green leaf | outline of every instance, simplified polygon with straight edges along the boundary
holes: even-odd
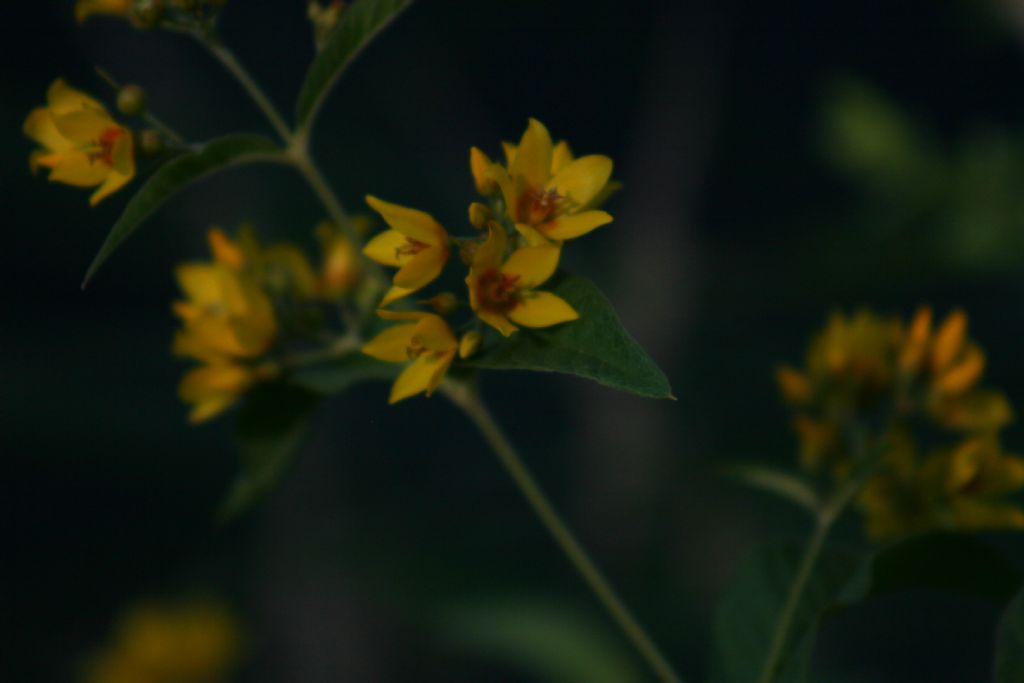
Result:
[[[349,64],[369,42],[409,4],[411,0],[358,0],[343,11],[340,19],[327,36],[323,48],[318,54],[310,67],[302,86],[296,107],[297,127],[301,130],[309,127],[328,93]]]
[[[795,547],[766,547],[755,553],[740,569],[732,587],[723,597],[715,613],[712,680],[721,683],[749,683],[758,681],[778,619],[800,560],[800,549]],[[820,558],[793,618],[789,638],[784,647],[776,683],[793,683],[805,680],[813,646],[813,637],[818,623],[843,587],[855,576],[859,565],[859,558],[853,553],[829,551]]]
[[[242,470],[221,508],[219,518],[223,521],[230,520],[248,509],[275,485],[294,460],[305,438],[317,400],[316,396],[304,389],[280,382],[258,385],[249,395],[237,416],[236,438],[240,454]]]
[[[1021,589],[1007,607],[999,624],[996,641],[996,649],[994,667],[994,683],[1018,683],[1024,680],[1024,589]]]
[[[360,382],[375,380],[393,380],[404,368],[402,364],[387,363],[368,356],[358,351],[343,356],[298,369],[288,376],[292,384],[321,395],[330,395],[339,393]]]
[[[724,473],[729,476],[746,485],[778,496],[814,513],[818,510],[820,503],[817,495],[804,479],[793,473],[753,463],[738,463],[725,468]]]
[[[442,612],[438,632],[451,648],[486,661],[498,662],[528,675],[533,679],[550,683],[637,683],[648,680],[630,652],[625,650],[621,638],[596,621],[571,606],[548,600],[522,598],[473,602],[448,608]]]
[[[821,620],[839,610],[849,608],[875,595],[924,588],[945,590],[1002,602],[1008,599],[1019,584],[1019,573],[1000,553],[972,536],[936,533],[906,539],[871,552],[827,548],[817,564],[793,620],[790,635],[784,647],[776,683],[797,683],[807,680],[816,630]],[[752,555],[741,567],[732,587],[722,599],[715,616],[712,680],[721,683],[757,682],[783,604],[799,563],[800,552],[797,547],[765,547]]]
[[[281,158],[281,151],[273,142],[262,136],[240,134],[227,136],[209,142],[197,150],[184,153],[160,166],[129,201],[89,267],[82,284],[83,289],[102,265],[123,242],[134,233],[143,222],[175,194],[188,185],[223,169],[247,163],[274,161]]]
[[[504,370],[514,369],[558,372],[577,375],[594,380],[604,385],[652,398],[674,398],[668,380],[655,363],[623,327],[611,304],[592,282],[584,278],[560,272],[544,288],[567,300],[581,316],[578,320],[541,330],[523,328],[508,338],[500,338],[485,345],[481,352],[463,364],[473,367]]]

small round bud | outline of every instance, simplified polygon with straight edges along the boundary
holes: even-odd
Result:
[[[464,265],[471,266],[476,252],[480,245],[480,242],[473,240],[465,240],[459,246],[459,256]]]
[[[144,90],[138,85],[130,84],[122,87],[118,93],[116,103],[118,111],[127,116],[139,116],[145,111],[146,105],[146,100]]]
[[[482,335],[477,331],[468,331],[459,341],[458,354],[461,359],[465,359],[470,357],[476,353],[479,349],[482,341]]]
[[[135,0],[131,16],[132,21],[138,28],[145,29],[152,29],[158,26],[163,17],[165,9],[165,4],[163,0]]]
[[[153,129],[143,129],[138,136],[138,140],[140,151],[147,156],[156,156],[163,152],[165,147],[163,137],[159,132]]]
[[[428,305],[438,314],[442,316],[446,316],[451,314],[457,310],[459,303],[455,295],[449,292],[444,292],[422,302],[426,305]]]
[[[494,218],[493,213],[489,207],[479,202],[472,202],[469,206],[468,214],[469,216],[469,221],[474,228],[483,230],[489,221]]]

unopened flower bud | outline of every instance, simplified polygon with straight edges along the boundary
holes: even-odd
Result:
[[[163,152],[165,147],[163,137],[159,132],[153,129],[143,129],[138,136],[138,140],[140,151],[147,156],[156,156]]]
[[[458,354],[461,359],[465,359],[470,357],[478,351],[482,341],[482,335],[477,331],[469,331],[462,336],[459,342]]]
[[[146,100],[144,91],[140,86],[133,84],[129,84],[122,87],[118,93],[117,98],[116,105],[119,112],[127,116],[139,116],[145,111],[146,105]]]
[[[131,15],[132,22],[139,28],[144,29],[152,29],[158,26],[163,17],[165,9],[165,4],[163,0],[136,0]]]
[[[464,240],[459,246],[459,256],[461,261],[467,266],[471,266],[473,262],[474,256],[480,244],[477,240]]]
[[[479,202],[472,202],[469,206],[469,221],[474,228],[480,229],[484,229],[488,222],[493,219],[494,215],[490,208]]]
[[[422,302],[426,305],[428,305],[438,314],[442,316],[449,315],[457,310],[459,303],[455,295],[449,292],[443,292]]]

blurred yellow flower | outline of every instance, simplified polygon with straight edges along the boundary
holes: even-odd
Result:
[[[251,363],[268,351],[276,336],[277,326],[272,303],[252,276],[245,272],[243,251],[219,230],[210,230],[209,241],[216,259],[211,263],[185,263],[176,268],[176,277],[187,300],[175,302],[173,309],[184,325],[174,338],[173,351],[176,355],[192,357],[205,364],[186,373],[179,386],[181,400],[194,405],[189,421],[199,422],[212,418],[230,406],[255,382],[271,373],[271,369]]]
[[[506,337],[519,329],[515,324],[536,328],[542,328],[577,319],[579,314],[565,300],[551,293],[535,290],[554,274],[560,257],[560,247],[549,244],[523,247],[514,251],[506,259],[507,235],[502,227],[491,224],[487,241],[475,250],[469,274],[466,279],[471,307],[479,318],[496,329]]]
[[[75,6],[75,19],[80,23],[92,14],[105,14],[125,17],[129,16],[133,4],[133,0],[77,0]]]
[[[93,206],[126,184],[136,175],[132,133],[113,120],[101,104],[87,95],[69,87],[62,79],[56,79],[47,92],[47,106],[34,109],[24,122],[23,133],[43,147],[31,153],[29,163],[33,172],[42,167],[51,169],[49,179],[78,187],[98,187],[89,200]]]
[[[241,638],[236,621],[223,605],[207,602],[199,602],[192,604],[170,605],[147,604],[135,607],[122,618],[113,642],[86,664],[82,683],[224,683],[238,659],[241,647]]]
[[[1024,512],[1001,497],[1024,486],[1024,459],[1002,454],[996,433],[1013,418],[1007,399],[1000,392],[978,387],[986,364],[982,350],[967,337],[967,316],[960,310],[953,311],[934,329],[931,309],[920,308],[907,325],[863,310],[850,317],[833,313],[824,330],[813,338],[803,370],[781,366],[775,375],[782,395],[798,412],[792,424],[798,436],[800,461],[805,470],[820,472],[827,463],[834,478],[841,479],[867,459],[877,462],[877,472],[868,481],[859,498],[869,536],[879,539],[925,530],[1024,527]]]
[[[353,244],[338,227],[325,221],[316,228],[316,236],[320,244],[323,255],[318,287],[320,295],[325,299],[334,300],[346,296],[358,282],[362,272],[359,255]]]
[[[1007,495],[1024,488],[1024,458],[1003,454],[996,438],[990,434],[967,439],[956,447],[936,450],[918,463],[911,441],[904,439],[900,447],[891,449],[887,454],[886,469],[867,483],[857,502],[865,515],[868,535],[875,539],[886,539],[935,529],[968,530],[1024,528],[1024,510],[1007,499]]]
[[[535,119],[530,119],[528,127],[517,146],[506,145],[508,167],[491,162],[487,176],[500,188],[508,214],[526,240],[533,245],[574,239],[612,221],[612,217],[604,211],[590,209],[589,205],[604,190],[611,176],[613,165],[611,158],[601,155],[590,155],[573,159],[567,145],[561,143],[555,147],[545,126]]]
[[[444,228],[427,213],[386,202],[372,196],[366,196],[367,203],[382,216],[391,229],[376,236],[364,247],[363,254],[381,264],[400,268],[393,278],[393,285],[379,304],[383,306],[408,295],[426,286],[440,275],[449,256],[449,238]]]
[[[362,347],[363,353],[381,360],[394,363],[411,362],[396,379],[390,392],[389,403],[392,404],[423,392],[429,397],[440,383],[455,357],[459,344],[449,325],[438,315],[422,312],[396,312],[380,310],[379,315],[386,319],[410,321],[387,328]]]

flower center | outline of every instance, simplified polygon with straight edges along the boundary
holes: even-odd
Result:
[[[444,351],[434,350],[432,351],[425,346],[419,335],[414,335],[410,340],[406,350],[408,360],[415,360],[427,353],[428,358],[434,360],[444,355]]]
[[[427,244],[414,239],[410,237],[406,237],[405,243],[395,249],[396,257],[407,256],[413,256],[428,248],[431,246]]]
[[[518,214],[521,220],[530,225],[536,225],[546,221],[557,211],[559,203],[564,198],[554,189],[547,190],[541,189],[531,189],[523,193],[519,199]]]
[[[95,143],[98,149],[90,154],[91,161],[99,161],[108,166],[113,166],[113,148],[123,135],[124,131],[120,127],[112,126],[103,130],[99,138]]]
[[[520,276],[503,273],[496,268],[492,268],[481,275],[478,281],[477,288],[478,298],[484,308],[505,313],[516,306],[521,301],[521,296],[519,284]]]

